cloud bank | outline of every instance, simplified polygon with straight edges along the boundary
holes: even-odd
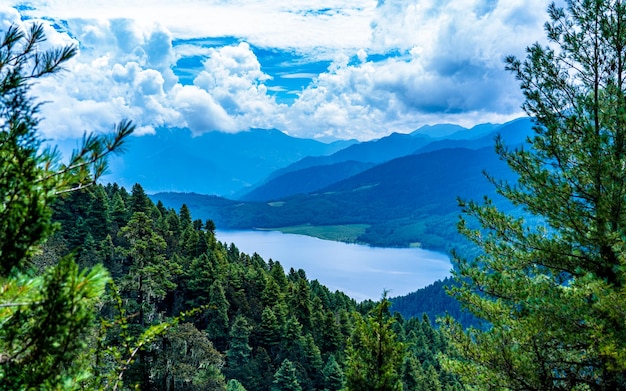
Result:
[[[76,137],[86,131],[107,131],[122,118],[131,118],[138,126],[138,134],[152,133],[159,127],[188,128],[195,134],[213,130],[233,132],[254,128],[277,128],[299,137],[372,139],[396,131],[409,132],[424,124],[453,123],[469,126],[484,122],[502,122],[520,116],[521,93],[513,76],[504,71],[503,58],[510,53],[522,57],[526,46],[542,39],[547,3],[539,0],[470,0],[440,1],[432,0],[328,1],[322,9],[288,1],[188,1],[136,3],[113,0],[99,3],[52,0],[0,6],[0,31],[12,24],[44,23],[50,45],[76,44],[80,54],[67,65],[68,72],[35,85],[34,94],[50,104],[43,105],[41,126],[45,136],[54,139]]]

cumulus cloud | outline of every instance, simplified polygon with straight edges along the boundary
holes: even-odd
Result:
[[[515,80],[503,70],[503,57],[508,54],[523,56],[525,47],[543,36],[542,25],[546,18],[544,0],[473,0],[451,1],[421,0],[333,0],[320,9],[283,0],[266,3],[243,0],[236,2],[156,2],[146,9],[132,2],[113,1],[106,6],[58,0],[34,5],[27,16],[45,23],[50,45],[74,43],[79,47],[79,55],[67,65],[68,71],[60,77],[42,80],[33,90],[40,99],[55,103],[42,106],[42,130],[48,138],[76,137],[86,130],[105,131],[124,117],[137,122],[139,133],[152,133],[159,127],[187,127],[195,134],[213,130],[233,132],[255,127],[280,129],[297,136],[370,139],[383,136],[393,131],[410,131],[426,123],[452,122],[468,126],[481,122],[503,122],[521,114],[519,107],[522,98]],[[254,47],[269,48],[278,53],[297,53],[299,60],[315,61],[330,60],[330,66],[322,73],[267,71],[254,51]],[[289,80],[311,77],[311,83],[300,90],[292,104],[278,103],[275,96],[288,90],[277,83],[275,78]],[[197,69],[189,70],[184,82],[174,73],[178,60],[193,57],[202,58]],[[20,13],[12,8],[0,8],[0,30],[12,23],[23,24]],[[202,38],[235,36],[227,45],[209,47],[201,43]],[[37,15],[54,17],[63,28],[55,28],[46,20],[36,19]],[[184,44],[174,45],[175,39],[185,39]]]

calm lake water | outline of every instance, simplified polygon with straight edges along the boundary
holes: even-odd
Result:
[[[305,270],[309,280],[316,279],[332,291],[339,290],[359,301],[366,299],[379,300],[384,290],[389,291],[389,296],[401,296],[428,285],[437,280],[450,275],[451,265],[448,255],[420,249],[396,248],[377,248],[325,240],[306,236],[270,231],[224,231],[218,230],[215,235],[220,242],[234,243],[240,251],[251,255],[256,252],[267,262],[270,258],[280,262],[287,273],[290,268]]]

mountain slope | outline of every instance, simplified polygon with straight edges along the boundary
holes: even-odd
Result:
[[[328,156],[307,157],[288,166],[278,170],[271,175],[268,180],[272,179],[290,172],[292,172],[315,166],[325,166],[343,162],[351,161],[367,163],[381,163],[395,158],[413,153],[415,150],[428,144],[433,140],[429,136],[392,133],[391,135],[378,139],[351,145]]]
[[[364,171],[374,166],[374,163],[367,163],[351,161],[347,161],[329,165],[317,166],[306,168],[296,171],[290,172],[272,179],[241,197],[239,199],[243,201],[265,201],[276,200],[299,194],[307,194]]]
[[[480,150],[458,149],[447,149],[422,154],[405,156],[379,165],[330,186],[313,194],[292,196],[272,203],[226,201],[194,195],[194,205],[188,205],[196,217],[213,219],[218,227],[242,229],[257,228],[274,228],[298,226],[364,225],[368,228],[358,237],[357,241],[381,246],[401,246],[420,245],[426,248],[447,251],[451,243],[457,244],[462,242],[455,225],[460,210],[457,204],[457,197],[481,200],[484,194],[494,196],[494,189],[482,173],[484,169],[497,178],[512,178],[512,174],[504,162],[497,157],[491,146]],[[185,195],[157,194],[153,198],[162,200],[167,207],[179,207],[186,199]]]
[[[456,125],[445,124],[424,126],[409,134],[393,133],[386,137],[379,139],[352,145],[329,156],[308,157],[276,171],[269,176],[260,186],[264,187],[264,192],[268,192],[268,188],[272,186],[271,181],[287,173],[296,172],[312,167],[329,165],[348,161],[382,163],[399,157],[419,152],[425,152],[448,148],[465,148],[476,149],[491,145],[495,136],[498,132],[506,132],[513,121],[503,125],[481,124],[469,129]],[[245,196],[240,199],[262,199],[254,196],[250,197]],[[324,182],[316,187],[320,188],[328,183]],[[307,175],[304,171],[297,175],[299,176]]]
[[[277,130],[253,129],[245,132],[233,133],[209,132],[193,138],[189,131],[161,129],[156,134],[132,138],[128,144],[126,153],[121,157],[111,159],[110,174],[103,179],[131,188],[134,183],[140,182],[148,192],[169,191],[192,191],[200,193],[229,196],[260,181],[274,171],[301,159],[306,156],[331,154],[354,143],[356,141],[344,141],[326,144],[314,140],[293,138]]]
[[[518,145],[524,142],[526,138],[532,134],[532,120],[529,118],[521,118],[506,123],[499,126],[491,126],[480,129],[474,134],[483,136],[471,138],[465,136],[468,132],[458,132],[445,139],[434,141],[416,151],[415,153],[422,153],[449,148],[459,148],[478,149],[494,145],[494,141],[497,135],[501,136],[506,145]],[[480,125],[471,130],[478,129]],[[485,129],[490,130],[485,133]]]

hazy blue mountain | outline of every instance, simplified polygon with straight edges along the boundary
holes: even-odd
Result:
[[[463,139],[476,139],[486,135],[494,131],[499,125],[495,125],[490,123],[486,123],[477,125],[469,129],[459,125],[449,124],[425,125],[412,132],[411,135],[416,136],[426,136],[435,140],[442,139],[462,140]]]
[[[273,172],[262,184],[280,176],[289,173],[316,166],[327,166],[339,163],[351,161],[366,163],[381,163],[402,156],[413,153],[417,149],[424,146],[433,141],[429,136],[395,133],[393,133],[388,136],[378,139],[354,144],[347,147],[327,156],[312,156],[306,157],[290,165]]]
[[[511,178],[512,174],[506,165],[500,160],[491,147],[477,150],[463,149],[448,149],[413,155],[409,155],[386,162],[329,186],[312,194],[291,196],[275,202],[232,202],[193,195],[193,205],[188,204],[194,216],[213,219],[218,227],[238,229],[292,227],[297,226],[364,225],[368,227],[359,236],[356,241],[382,246],[407,246],[418,243],[427,249],[448,250],[450,245],[462,243],[455,226],[460,210],[457,203],[457,197],[480,200],[485,195],[495,196],[493,187],[483,175],[483,169],[498,178]],[[156,194],[153,198],[162,200],[167,207],[179,208],[188,196],[179,194]]]
[[[468,129],[456,124],[438,124],[434,125],[425,125],[412,132],[411,135],[416,136],[426,136],[433,139],[447,138],[457,133],[466,132]]]
[[[494,145],[494,139],[498,133],[509,143],[520,144],[531,132],[531,124],[529,119],[523,118],[502,125],[484,124],[468,129],[455,125],[445,125],[425,126],[417,130],[410,135],[396,133],[378,140],[353,145],[330,156],[314,157],[307,157],[287,167],[278,170],[270,175],[268,180],[238,198],[242,200],[253,201],[275,200],[286,196],[315,191],[338,181],[359,173],[370,167],[362,164],[360,172],[354,165],[358,162],[382,162],[413,153],[421,153],[453,148],[478,149]],[[439,137],[443,135],[447,138],[435,140],[429,137]],[[339,161],[339,163],[325,164],[333,161]],[[415,146],[420,146],[416,151],[412,150]],[[343,160],[352,157],[356,160]]]
[[[282,199],[293,195],[310,193],[352,176],[364,171],[374,166],[374,163],[368,163],[352,161],[347,161],[334,164],[310,167],[280,175],[257,187],[238,199],[245,201],[266,201]]]
[[[170,191],[192,192],[229,196],[266,178],[270,173],[305,157],[331,154],[352,144],[357,141],[340,141],[328,144],[308,139],[294,138],[274,129],[270,130],[253,129],[249,131],[236,133],[208,132],[194,138],[188,130],[159,129],[155,135],[133,137],[128,144],[126,152],[120,157],[111,159],[110,174],[103,179],[129,187],[138,182],[149,192]]]
[[[497,126],[489,124],[477,126],[468,131],[462,131],[455,133],[444,139],[434,141],[418,149],[415,153],[423,153],[441,149],[454,148],[459,148],[478,149],[494,145],[495,137],[499,134],[507,145],[518,145],[525,141],[526,138],[532,134],[532,120],[529,118],[520,118]],[[474,135],[479,137],[468,137],[469,132]]]

